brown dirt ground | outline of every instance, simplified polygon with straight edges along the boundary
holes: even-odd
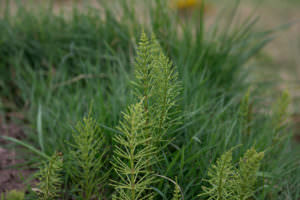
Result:
[[[23,160],[17,156],[16,151],[17,150],[12,150],[6,149],[2,146],[7,145],[7,143],[4,139],[0,139],[0,194],[7,191],[14,189],[19,190],[24,189],[25,186],[23,182],[24,182],[24,178],[28,177],[28,175],[32,173],[32,170],[26,169],[16,169],[12,167],[19,164],[21,164],[25,161]],[[5,124],[0,122],[0,135],[3,136],[8,136],[13,137],[19,139],[23,139],[25,135],[21,127],[13,123]]]

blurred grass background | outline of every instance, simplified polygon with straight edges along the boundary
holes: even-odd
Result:
[[[299,58],[300,52],[300,1],[294,0],[288,0],[284,1],[280,0],[242,0],[240,6],[240,12],[241,16],[246,15],[254,11],[260,18],[257,28],[277,29],[277,32],[272,42],[268,44],[266,48],[257,56],[257,60],[263,67],[257,70],[257,74],[258,80],[267,81],[265,82],[272,81],[275,85],[275,89],[280,90],[285,89],[289,90],[293,98],[293,105],[291,109],[297,116],[300,110],[299,104],[300,94],[300,56]],[[213,3],[217,6],[223,6],[229,2],[233,2],[235,1],[222,1],[214,0]]]
[[[290,110],[294,114],[296,122],[298,122],[300,109],[300,42],[300,1],[294,0],[240,0],[242,1],[234,0],[223,1],[221,0],[205,0],[205,9],[206,15],[205,20],[207,25],[213,24],[218,14],[229,12],[223,8],[233,7],[239,1],[238,17],[244,19],[251,15],[259,16],[259,23],[256,24],[256,29],[274,29],[277,31],[273,36],[273,41],[266,46],[266,48],[256,56],[255,61],[258,62],[260,67],[256,69],[256,74],[257,82],[266,82],[268,85],[271,81],[274,90],[281,91],[287,89],[291,94],[293,103]],[[78,6],[82,8],[92,7],[100,9],[103,2],[99,4],[97,0],[84,1],[78,0],[60,0],[50,1],[29,0],[25,1],[10,1],[10,6],[13,14],[15,11],[18,3],[22,3],[33,9],[40,6],[44,7],[47,5],[52,4],[54,12],[59,15],[62,11],[66,14],[72,11],[73,8]],[[199,11],[201,6],[202,0],[169,0],[168,6],[178,10],[187,16],[193,11]],[[0,1],[0,13],[5,14],[6,6],[6,1]],[[112,0],[109,4],[114,4]]]

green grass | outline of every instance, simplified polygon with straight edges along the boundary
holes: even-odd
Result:
[[[117,9],[105,8],[105,12],[90,8],[84,13],[75,9],[65,17],[61,15],[54,15],[51,10],[28,11],[24,7],[20,7],[15,16],[7,15],[0,20],[0,82],[2,105],[4,111],[17,110],[25,110],[28,128],[26,142],[50,157],[57,150],[67,155],[69,150],[65,143],[72,143],[72,132],[74,125],[86,115],[92,102],[93,106],[93,117],[100,126],[108,139],[107,145],[111,145],[121,113],[133,100],[130,83],[133,78],[133,60],[136,53],[135,48],[142,29],[149,33],[154,32],[166,54],[170,57],[177,69],[183,88],[180,107],[184,115],[183,124],[167,135],[174,139],[162,153],[163,159],[157,168],[158,174],[174,179],[178,176],[178,183],[182,189],[185,199],[198,199],[197,195],[202,192],[203,179],[207,178],[207,169],[226,151],[238,145],[243,144],[233,155],[233,160],[236,164],[240,156],[254,144],[259,151],[268,150],[263,161],[256,193],[256,199],[298,199],[300,194],[300,171],[298,165],[299,154],[293,148],[289,129],[279,130],[288,136],[279,143],[274,145],[275,131],[272,117],[262,100],[256,97],[256,88],[250,97],[252,117],[246,128],[240,114],[240,103],[249,85],[246,80],[250,80],[248,64],[251,59],[270,39],[270,31],[257,32],[253,29],[255,18],[250,17],[240,25],[233,25],[235,10],[231,10],[228,22],[224,26],[217,22],[209,29],[205,29],[203,16],[196,13],[187,19],[181,17],[178,13],[170,11],[163,1],[157,0],[146,6],[137,5],[137,12],[120,1]],[[170,199],[174,185],[166,180],[154,189],[158,194],[157,199]],[[147,23],[142,23],[140,17],[137,13],[144,13]],[[34,163],[40,161],[40,157],[36,155],[29,158]],[[13,102],[14,108],[9,107],[5,102]],[[63,180],[68,186],[68,179]],[[107,185],[107,191],[112,189]],[[106,196],[112,195],[106,192]]]

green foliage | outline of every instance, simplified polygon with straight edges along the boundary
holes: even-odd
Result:
[[[5,194],[6,198],[5,199],[4,197],[0,199],[4,200],[24,200],[25,196],[25,193],[23,191],[11,190],[9,191]]]
[[[239,164],[238,175],[238,179],[236,184],[238,197],[237,199],[240,200],[246,200],[253,196],[254,195],[256,180],[257,182],[257,173],[260,167],[261,162],[264,156],[264,152],[256,152],[256,151],[253,146],[252,148],[248,150],[240,160]]]
[[[154,138],[154,131],[153,127],[155,126],[156,122],[155,118],[153,118],[154,114],[153,112],[154,108],[153,102],[157,97],[153,94],[156,89],[154,84],[155,74],[153,73],[154,67],[155,54],[153,54],[153,46],[154,42],[149,40],[145,32],[142,32],[141,36],[137,50],[137,55],[135,59],[135,66],[134,70],[135,80],[133,83],[135,97],[139,100],[137,101],[142,101],[143,107],[143,111],[145,114],[145,135],[149,135],[153,139],[148,141],[148,145],[152,145]]]
[[[207,30],[202,13],[184,17],[169,8],[166,0],[144,1],[124,1],[118,0],[111,4],[100,4],[101,10],[90,8],[75,9],[62,15],[53,12],[50,7],[46,10],[39,7],[35,10],[30,10],[20,5],[13,14],[0,19],[0,70],[0,96],[4,112],[23,112],[26,122],[31,128],[26,130],[26,140],[18,142],[38,155],[26,154],[25,158],[31,163],[40,162],[40,155],[45,158],[56,150],[64,153],[65,162],[63,175],[65,199],[79,199],[79,187],[70,177],[70,149],[75,150],[74,146],[66,146],[66,141],[73,143],[72,129],[70,125],[80,121],[89,108],[89,102],[94,101],[93,117],[105,135],[104,146],[110,149],[104,157],[112,161],[112,153],[116,145],[112,138],[117,135],[126,136],[113,128],[123,121],[121,111],[130,105],[142,104],[143,120],[147,121],[142,134],[155,140],[147,143],[155,143],[152,148],[159,152],[152,156],[151,162],[159,161],[154,165],[147,167],[147,172],[166,177],[179,177],[185,200],[195,199],[204,184],[200,180],[206,176],[211,163],[215,163],[224,150],[242,143],[242,152],[254,145],[260,152],[272,147],[273,155],[267,154],[260,169],[267,174],[256,188],[255,199],[263,200],[300,199],[300,187],[299,152],[286,137],[280,137],[281,145],[272,145],[273,136],[278,133],[288,135],[286,123],[279,131],[275,130],[281,120],[270,119],[269,107],[264,98],[256,97],[254,87],[248,102],[246,95],[241,107],[237,101],[248,86],[244,80],[251,80],[251,73],[247,69],[248,61],[252,60],[256,54],[270,39],[270,31],[259,31],[255,28],[256,18],[251,16],[241,23],[236,10],[229,10],[230,18],[221,22],[217,21]],[[173,185],[160,179],[158,183],[150,185],[154,195],[150,199],[172,199]],[[152,32],[158,37],[149,39],[145,36],[144,45],[139,45],[141,54],[136,57],[135,48],[137,39],[140,35],[141,26],[147,33]],[[113,188],[101,183],[101,199],[110,199]],[[109,173],[108,178],[123,183],[117,173]],[[112,167],[108,161],[99,173],[106,174]],[[134,99],[129,90],[131,80],[134,84]],[[44,152],[38,151],[42,135]],[[239,159],[238,154],[233,154],[232,162],[237,163]],[[174,72],[172,77],[166,76],[171,70],[178,71],[178,75]],[[182,86],[182,91],[179,87],[170,88],[179,82]],[[121,199],[120,194],[116,191],[117,199]],[[39,105],[44,109],[39,114]],[[37,128],[40,121],[44,125]],[[141,144],[137,152],[144,148]],[[167,84],[169,90],[163,90]],[[165,58],[170,58],[174,64]],[[121,160],[127,164],[126,159]],[[225,18],[223,13],[220,18]],[[176,98],[178,91],[180,96]]]
[[[167,133],[168,129],[173,128],[180,123],[180,119],[176,118],[179,112],[177,103],[181,88],[181,84],[178,80],[178,73],[176,72],[172,62],[169,59],[162,51],[160,47],[159,53],[153,62],[153,80],[154,88],[153,95],[156,101],[153,104],[152,113],[151,117],[155,119],[156,117],[157,125],[157,137],[159,138]]]
[[[134,82],[135,90],[134,89],[135,94],[138,99],[145,98],[144,107],[145,110],[148,109],[148,105],[149,101],[148,98],[153,98],[152,91],[153,93],[153,84],[152,75],[153,75],[152,71],[153,69],[151,65],[152,65],[154,58],[152,53],[151,55],[151,44],[145,32],[142,32],[141,36],[137,50],[137,55],[135,59],[134,72],[135,78],[136,76],[136,81]]]
[[[33,125],[37,124],[37,113],[39,102],[43,103],[43,128],[45,152],[49,155],[57,149],[66,154],[68,150],[65,146],[65,141],[70,138],[72,132],[67,124],[58,126],[56,122],[63,121],[74,123],[80,120],[86,111],[88,102],[95,101],[94,109],[97,121],[109,127],[115,127],[119,121],[120,113],[131,101],[128,94],[128,88],[131,77],[135,41],[139,36],[142,25],[146,32],[153,32],[157,37],[163,50],[178,68],[179,78],[184,88],[182,98],[182,110],[186,113],[199,111],[205,103],[207,111],[214,115],[214,105],[219,105],[223,99],[214,99],[224,95],[228,101],[230,96],[237,94],[236,88],[245,84],[240,79],[240,73],[246,64],[264,45],[268,40],[268,33],[258,33],[253,30],[254,19],[250,19],[241,26],[234,25],[234,20],[230,19],[225,29],[216,21],[211,31],[205,28],[203,16],[196,15],[186,20],[176,13],[168,9],[167,1],[142,1],[137,3],[139,10],[145,10],[145,19],[149,19],[149,23],[145,23],[127,1],[118,0],[116,3],[117,9],[107,6],[115,4],[99,5],[106,12],[100,12],[96,9],[89,9],[85,12],[77,12],[76,9],[66,13],[69,17],[62,15],[53,14],[53,10],[40,8],[33,10],[29,10],[21,5],[16,8],[16,14],[0,19],[0,38],[1,44],[0,55],[5,58],[0,63],[1,77],[4,82],[1,86],[1,98],[8,99],[15,103],[18,108],[26,108],[26,117]],[[34,131],[28,131],[27,135],[34,144],[38,142]],[[200,129],[192,124],[192,129]],[[194,121],[201,119],[197,116]],[[110,137],[112,132],[107,132]],[[60,30],[59,34],[54,30]]]
[[[240,119],[242,124],[243,131],[248,135],[251,133],[251,126],[250,128],[252,117],[252,106],[250,100],[250,96],[251,92],[250,91],[250,87],[247,92],[244,96],[241,102],[239,111],[240,115]]]
[[[232,164],[232,150],[225,152],[217,161],[215,165],[214,163],[211,168],[209,168],[208,174],[208,178],[210,178],[206,181],[209,183],[211,187],[206,187],[204,186],[202,187],[203,191],[199,196],[209,196],[209,199],[216,200],[222,200],[233,199],[235,186],[234,181],[235,173],[236,173]]]
[[[181,200],[182,199],[181,195],[181,191],[179,186],[177,182],[177,177],[176,179],[176,183],[174,189],[173,196],[172,200]]]
[[[59,199],[60,197],[61,189],[63,181],[62,176],[63,160],[60,154],[56,153],[50,158],[49,162],[44,164],[44,165],[37,174],[37,175],[39,182],[37,186],[37,189],[35,189],[38,195],[40,200],[50,200]]]
[[[229,199],[234,200],[246,200],[254,196],[255,186],[257,179],[257,175],[260,165],[260,163],[264,156],[264,152],[257,153],[253,147],[248,150],[240,160],[238,169],[233,165],[232,160],[232,150],[228,151],[221,156],[213,166],[209,169],[208,174],[209,179],[207,181],[210,185],[210,187],[203,187],[203,192],[198,196],[208,196],[208,199],[217,200],[225,200]]]
[[[117,200],[117,198],[116,193],[113,193],[112,196],[112,200]]]
[[[272,108],[272,116],[274,131],[277,133],[285,126],[289,115],[288,111],[288,107],[290,104],[290,96],[288,92],[286,91],[284,91],[274,104]]]
[[[136,98],[139,103],[130,106],[128,112],[123,114],[123,121],[118,129],[123,134],[115,136],[114,141],[116,142],[114,154],[114,160],[113,165],[115,170],[121,179],[121,184],[114,180],[114,185],[119,194],[119,199],[146,199],[154,195],[150,193],[146,194],[145,191],[154,181],[152,167],[158,161],[157,152],[160,148],[162,137],[170,127],[175,126],[178,119],[174,118],[175,112],[170,110],[175,108],[180,86],[177,79],[178,75],[174,71],[172,64],[167,57],[163,54],[162,50],[154,36],[149,40],[144,32],[143,32],[139,43],[135,65],[135,73],[136,81],[134,82]]]
[[[176,115],[179,113],[178,109],[177,100],[181,88],[181,84],[178,80],[178,75],[171,61],[164,55],[163,51],[154,35],[153,34],[150,42],[149,40],[144,32],[143,32],[138,46],[134,72],[135,73],[134,91],[138,100],[143,100],[144,112],[145,110],[146,123],[148,127],[148,132],[151,132],[155,141],[160,141],[169,128],[174,127],[179,123],[179,118],[176,119]]]
[[[123,120],[118,128],[121,133],[114,137],[115,144],[114,147],[113,166],[120,179],[121,180],[114,180],[113,183],[118,194],[118,199],[123,200],[130,200],[147,199],[152,195],[145,192],[154,181],[153,172],[148,169],[153,165],[155,161],[152,156],[156,154],[156,148],[152,145],[148,145],[152,138],[145,134],[144,130],[146,122],[144,109],[141,102],[129,107],[127,112],[123,114]]]
[[[107,177],[106,171],[103,168],[106,161],[104,157],[106,152],[105,139],[102,132],[98,126],[95,120],[91,118],[90,113],[89,116],[84,118],[83,122],[79,122],[76,127],[76,131],[73,135],[74,141],[73,147],[70,153],[70,161],[69,165],[70,167],[69,171],[71,175],[71,177],[79,192],[79,196],[83,199],[90,199],[94,196],[98,196],[100,191],[100,184],[103,188],[104,182]]]

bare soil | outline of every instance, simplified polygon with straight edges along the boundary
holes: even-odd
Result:
[[[15,167],[14,169],[14,166],[24,163],[24,160],[17,156],[16,150],[12,149],[12,150],[4,148],[4,146],[8,144],[5,140],[1,139],[0,140],[0,194],[2,193],[13,189],[20,190],[24,189],[25,185],[24,184],[24,179],[26,179],[33,171],[29,169],[18,169],[21,167]],[[25,136],[22,127],[12,123],[6,124],[0,122],[0,135],[3,136],[3,135],[13,137],[19,139],[24,139]]]

